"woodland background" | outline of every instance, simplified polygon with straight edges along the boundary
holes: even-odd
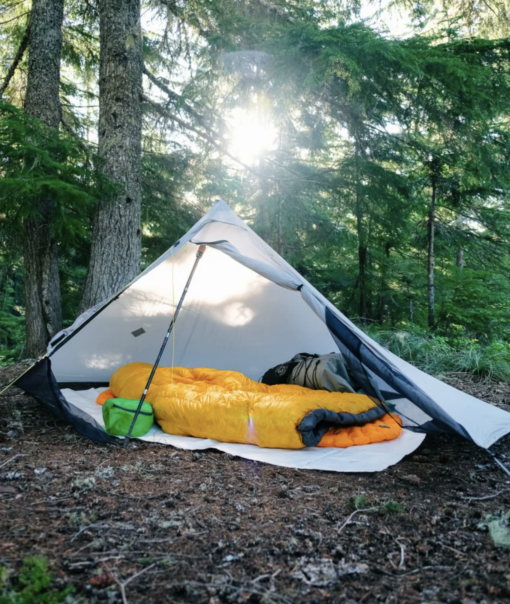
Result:
[[[510,5],[506,0],[471,1],[377,2],[349,0],[142,0],[1,0],[0,17],[0,363],[7,364],[42,353],[51,337],[84,310],[113,294],[174,243],[219,197],[231,205],[262,237],[346,314],[394,352],[432,373],[467,371],[482,377],[510,381],[510,131]]]

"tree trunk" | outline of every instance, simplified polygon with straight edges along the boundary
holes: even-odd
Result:
[[[435,230],[436,208],[436,197],[437,189],[435,177],[432,177],[432,196],[429,210],[428,229],[428,325],[432,328],[435,324],[435,299],[434,276],[435,259],[434,244]]]
[[[461,269],[463,269],[464,265],[464,254],[463,250],[459,248],[457,252],[456,261],[456,266]]]
[[[357,214],[358,247],[359,279],[358,278],[359,292],[359,306],[360,318],[363,320],[367,318],[368,314],[366,282],[366,271],[368,252],[364,238],[363,215],[361,209]]]
[[[359,162],[359,152],[356,148],[356,212],[358,244],[358,254],[359,274],[358,278],[359,296],[359,314],[362,321],[368,317],[368,306],[366,284],[366,271],[368,256],[367,240],[366,235],[364,221],[364,215],[360,177]]]
[[[82,303],[82,311],[110,296],[123,287],[138,274],[140,267],[141,243],[141,142],[142,120],[141,104],[143,63],[142,54],[142,36],[140,22],[140,0],[99,0],[100,24],[99,128],[98,137],[98,151],[104,162],[103,169],[106,176],[118,186],[118,191],[102,200],[97,207],[94,221],[90,263]]]
[[[24,225],[24,273],[26,304],[26,335],[25,354],[29,357],[36,357],[44,351],[48,342],[62,327],[62,316],[58,264],[57,243],[51,233],[51,223],[54,207],[54,199],[44,198],[38,202],[38,213],[27,220]],[[63,12],[64,0],[33,0],[32,5],[25,110],[28,115],[38,119],[51,128],[58,129],[60,121],[61,111],[59,96]]]
[[[380,278],[380,283],[377,295],[377,313],[376,317],[379,324],[383,325],[385,320],[385,314],[389,297],[388,278],[388,265],[390,261],[390,252],[391,248],[388,243],[385,246],[385,258],[380,260],[379,265],[381,273]]]

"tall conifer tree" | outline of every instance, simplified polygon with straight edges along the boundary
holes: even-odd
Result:
[[[25,354],[30,357],[35,357],[44,350],[49,339],[61,329],[62,319],[58,265],[57,243],[52,233],[51,224],[54,205],[54,199],[50,195],[41,198],[36,211],[24,224],[24,272],[26,303],[26,341]],[[30,40],[25,107],[27,114],[38,119],[50,128],[58,129],[61,115],[59,95],[61,50],[62,46],[62,29],[64,0],[34,0],[32,5],[30,35]]]
[[[100,28],[99,120],[98,144],[99,154],[103,158],[105,175],[118,185],[118,193],[112,197],[108,196],[99,203],[94,220],[89,269],[82,302],[83,310],[94,305],[116,292],[137,275],[140,267],[141,241],[141,199],[142,195],[141,162],[142,111],[141,106],[143,61],[142,56],[142,37],[140,19],[140,0],[99,0]]]

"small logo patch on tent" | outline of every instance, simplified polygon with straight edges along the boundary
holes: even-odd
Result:
[[[131,332],[134,337],[137,337],[147,332],[142,328],[140,328],[136,330],[132,332]]]

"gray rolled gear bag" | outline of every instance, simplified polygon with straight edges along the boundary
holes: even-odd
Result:
[[[349,375],[342,353],[332,353],[330,354],[317,356],[300,354],[294,356],[291,360],[292,363],[298,362],[293,369],[287,383],[298,385],[317,390],[327,390],[333,392],[356,392],[353,386],[352,379]]]
[[[280,384],[293,384],[317,390],[325,390],[333,392],[345,392],[365,394],[377,402],[383,401],[382,395],[378,386],[361,364],[352,363],[350,366],[341,352],[322,355],[303,353],[297,354],[289,361],[268,370],[261,379],[261,382],[269,385]]]

